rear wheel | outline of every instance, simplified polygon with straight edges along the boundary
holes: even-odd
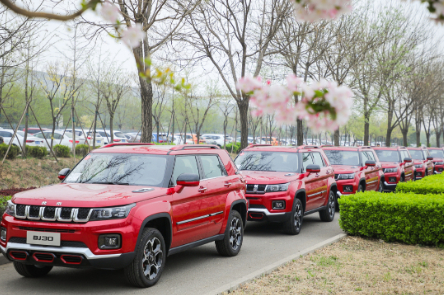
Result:
[[[323,210],[319,212],[320,218],[322,221],[326,222],[330,222],[334,220],[335,212],[336,199],[335,196],[334,191],[330,190],[329,197],[327,205],[327,207]]]
[[[290,235],[296,235],[300,233],[303,220],[303,208],[302,203],[299,199],[295,198],[294,200],[293,207],[291,214],[291,216],[288,220],[284,222],[284,232]]]
[[[239,212],[233,209],[230,214],[226,229],[224,235],[224,239],[215,242],[218,253],[223,256],[235,256],[239,253],[242,246],[243,240],[243,236],[244,230],[242,218]]]
[[[45,276],[51,271],[53,267],[51,266],[42,266],[28,265],[17,262],[14,262],[13,264],[16,271],[21,275],[25,277],[32,278],[36,278]]]

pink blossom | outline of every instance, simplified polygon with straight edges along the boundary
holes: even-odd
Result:
[[[131,48],[135,48],[139,46],[141,42],[145,35],[145,33],[142,29],[142,26],[139,24],[135,24],[135,25],[122,32],[121,37],[122,35],[122,40],[125,44]]]
[[[119,9],[113,4],[108,1],[106,1],[102,3],[101,8],[101,14],[104,19],[112,23],[116,23],[120,13]]]
[[[249,93],[257,89],[260,89],[262,86],[260,77],[255,78],[250,75],[248,75],[239,79],[238,80],[236,84],[236,88],[246,93]]]

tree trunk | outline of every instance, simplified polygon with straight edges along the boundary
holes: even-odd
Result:
[[[393,130],[394,129],[390,127],[388,129],[387,127],[386,138],[385,142],[386,146],[386,147],[390,147],[391,145],[391,135]]]
[[[370,146],[369,141],[370,133],[369,135],[370,118],[370,114],[368,113],[364,113],[364,146]]]
[[[96,106],[96,108],[94,118],[93,137],[92,136],[93,141],[93,149],[95,149],[96,139],[96,131],[97,121],[97,117],[98,111]]]
[[[407,147],[408,145],[408,138],[407,140],[408,133],[408,129],[406,130],[402,129],[401,131],[403,136],[403,146]]]
[[[159,136],[160,124],[158,120],[156,122],[156,126],[157,140],[156,140],[158,144],[159,142]]]
[[[22,150],[24,158],[28,157],[27,156],[27,150],[26,145],[28,132],[29,116],[29,107],[30,106],[26,107],[25,116],[25,127],[23,143],[23,150]]]
[[[72,97],[72,106],[71,110],[72,126],[72,152],[75,159],[76,154],[75,153],[75,149],[76,141],[75,143],[76,138],[75,127],[75,114],[74,101],[74,97]]]
[[[418,131],[418,127],[415,132],[416,136],[416,141],[417,147],[420,147],[421,146],[420,135],[420,128]]]
[[[110,143],[114,143],[113,125],[114,114],[110,113],[110,120],[109,118],[110,126],[110,134],[111,138]]]
[[[340,136],[339,129],[337,129],[336,131],[335,129],[334,136],[334,145],[336,146],[340,146],[339,138]]]
[[[440,141],[441,131],[437,132],[436,133],[436,146],[439,147],[440,147]]]
[[[244,99],[240,101],[238,100],[237,102],[239,110],[239,114],[241,126],[241,144],[240,151],[248,146],[248,114],[249,102],[248,100],[244,98]]]
[[[303,140],[304,140],[303,128],[303,124],[302,120],[298,119],[297,120],[297,138],[297,145],[299,146],[304,144]]]

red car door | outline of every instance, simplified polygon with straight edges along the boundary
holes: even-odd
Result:
[[[404,167],[405,181],[408,181],[413,180],[413,168],[414,166],[413,161],[411,162],[404,163]],[[401,150],[401,158],[403,163],[405,158],[409,158],[412,159],[411,155],[410,154],[407,150]]]
[[[364,164],[368,161],[376,161],[374,158],[372,153],[367,151],[361,151],[362,162],[364,166],[365,177],[366,183],[366,189],[367,191],[372,190],[377,190],[379,187],[378,175],[378,171],[376,167],[374,166],[367,166]]]
[[[173,195],[172,202],[173,241],[171,247],[175,247],[195,241],[200,239],[201,233],[209,226],[210,220],[208,213],[208,203],[206,199],[207,196],[202,189],[206,183],[201,183],[199,186],[183,187],[183,189]],[[175,186],[177,178],[182,173],[200,175],[196,156],[192,155],[187,155],[185,156],[176,156],[173,173],[171,181],[173,186]]]
[[[317,182],[316,187],[321,189],[321,194],[317,195],[315,201],[315,207],[318,208],[324,205],[326,202],[328,198],[328,177],[330,177],[330,175],[331,171],[326,171],[331,169],[327,168],[320,152],[313,152],[312,154],[314,163],[315,164],[320,166],[320,171],[318,179],[318,184]]]
[[[320,173],[311,173],[305,178],[306,200],[306,207],[305,211],[309,211],[317,208],[317,202],[319,201],[319,197],[322,193],[322,184],[320,181]],[[304,172],[306,171],[307,166],[314,163],[312,155],[309,151],[302,153],[302,157]]]

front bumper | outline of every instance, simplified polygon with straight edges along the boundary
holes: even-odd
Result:
[[[435,165],[433,171],[436,174],[441,174],[444,170],[444,165]]]
[[[425,168],[416,168],[415,172],[414,170],[414,175],[416,179],[417,180],[421,179],[425,177]]]
[[[248,221],[259,221],[280,222],[284,222],[290,218],[293,205],[293,199],[290,195],[288,191],[282,192],[259,194],[246,194],[247,200],[249,201],[248,216]],[[281,210],[272,210],[272,201],[285,201],[285,209]]]
[[[356,193],[358,188],[358,185],[354,179],[349,179],[351,180],[336,180],[336,182],[338,190],[338,194],[339,198],[341,195],[347,195]]]

